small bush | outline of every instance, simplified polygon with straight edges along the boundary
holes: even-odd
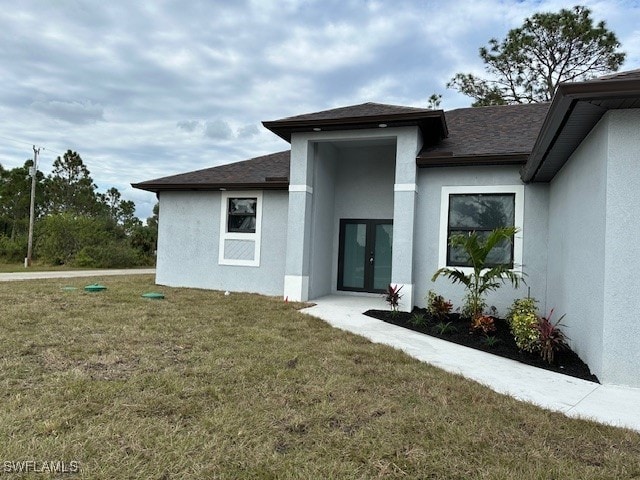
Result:
[[[501,343],[501,339],[498,338],[494,336],[485,336],[482,340],[483,343],[489,348],[493,348],[499,344]]]
[[[518,347],[522,350],[530,352],[536,352],[539,348],[538,316],[536,304],[537,302],[534,298],[516,299],[507,316],[511,332]]]
[[[138,251],[123,242],[112,241],[104,245],[86,246],[80,249],[75,255],[71,263],[73,266],[85,268],[121,268],[142,265],[142,258]]]
[[[384,296],[385,300],[389,305],[392,311],[393,312],[397,312],[398,306],[399,306],[399,302],[402,297],[399,293],[403,286],[398,287],[397,285],[395,286],[389,284],[386,291]]]
[[[487,336],[491,332],[496,332],[495,320],[492,316],[486,315],[480,315],[475,318],[472,322],[472,330],[476,332],[480,332]]]
[[[27,251],[27,238],[21,236],[14,240],[4,235],[0,235],[0,259],[5,262],[11,263],[12,262],[21,262],[26,257]]]
[[[484,298],[474,298],[474,296],[468,293],[465,297],[464,304],[462,308],[460,313],[463,318],[471,320],[479,313],[481,315],[485,312],[487,308],[487,304]]]
[[[445,300],[443,296],[436,294],[436,292],[429,290],[427,297],[427,304],[426,308],[428,313],[434,320],[439,321],[443,321],[447,319],[452,309],[452,302]]]
[[[450,333],[455,333],[458,331],[456,327],[451,323],[453,322],[446,322],[446,323],[441,321],[434,325],[433,330],[437,333],[441,335],[452,334]]]
[[[417,313],[413,314],[410,320],[409,320],[412,325],[418,327],[419,327],[423,326],[427,324],[427,319],[425,315],[420,313]]]
[[[552,309],[548,317],[541,317],[538,322],[537,327],[539,338],[539,349],[541,357],[548,363],[552,364],[555,358],[555,354],[559,351],[564,350],[569,348],[566,342],[567,339],[563,332],[560,330],[561,322],[564,317],[564,314],[555,324],[550,321],[553,311]]]

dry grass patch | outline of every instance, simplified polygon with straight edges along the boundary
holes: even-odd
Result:
[[[0,401],[0,460],[79,460],[82,478],[443,478],[612,479],[640,477],[640,434],[568,418],[501,396],[479,385],[421,363],[397,351],[332,328],[277,299],[245,294],[226,297],[219,292],[154,287],[151,277],[139,277],[34,281],[0,284]],[[106,292],[62,291],[64,285],[80,287],[97,281],[109,287]],[[139,297],[148,290],[162,290],[168,299],[156,302]]]

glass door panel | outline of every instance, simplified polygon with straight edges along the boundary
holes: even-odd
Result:
[[[344,230],[344,248],[342,286],[346,288],[357,289],[363,289],[365,285],[366,229],[366,224],[362,223],[350,223],[345,225]]]
[[[369,292],[384,292],[391,281],[392,220],[367,220],[341,219],[340,224],[340,237],[338,267],[338,290]]]
[[[373,280],[373,290],[386,290],[391,281],[392,251],[392,236],[393,226],[390,224],[375,224],[375,234]]]

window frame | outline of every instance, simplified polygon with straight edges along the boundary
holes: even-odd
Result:
[[[218,264],[222,265],[245,266],[255,267],[260,266],[261,236],[262,224],[263,191],[221,191],[219,246]],[[229,201],[234,198],[245,199],[256,199],[255,228],[253,232],[229,230]],[[254,244],[254,252],[253,259],[246,260],[242,259],[225,258],[225,245],[227,240],[233,240],[252,241]]]
[[[524,234],[524,185],[497,185],[493,186],[485,185],[477,186],[465,185],[463,186],[443,186],[441,190],[441,201],[438,268],[442,268],[446,267],[459,269],[465,273],[472,273],[473,267],[450,265],[447,264],[448,253],[449,223],[449,213],[450,195],[514,194],[514,226],[519,230],[515,236],[512,246],[513,256],[513,265],[510,270],[516,273],[522,273],[523,238]]]

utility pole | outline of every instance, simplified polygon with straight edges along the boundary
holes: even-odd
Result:
[[[28,240],[28,247],[27,256],[25,259],[25,268],[31,266],[32,259],[33,237],[35,210],[35,195],[37,171],[37,160],[40,149],[35,147],[35,145],[33,146],[34,156],[33,166],[31,168],[31,173],[32,181],[31,186],[30,209]]]

